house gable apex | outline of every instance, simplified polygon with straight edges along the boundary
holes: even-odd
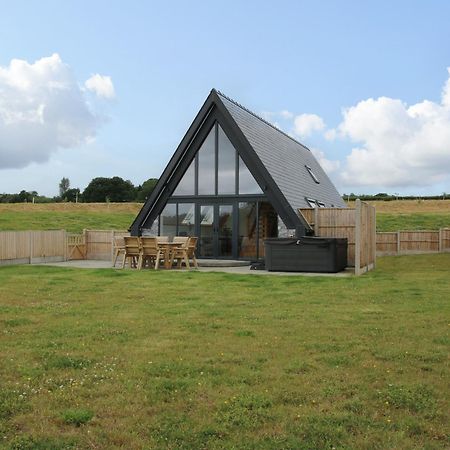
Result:
[[[276,211],[288,228],[299,228],[308,227],[292,208],[252,147],[242,131],[224,104],[218,91],[213,88],[194,119],[163,172],[157,184],[130,227],[131,235],[140,235],[144,224],[154,221],[162,210],[178,184],[188,166],[195,156],[214,123],[218,122],[253,176]]]

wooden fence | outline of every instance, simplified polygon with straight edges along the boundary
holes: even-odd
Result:
[[[348,239],[348,265],[354,267],[356,275],[374,268],[376,256],[438,252],[450,252],[450,228],[444,228],[437,231],[419,231],[375,232],[375,209],[361,201],[355,208],[327,208],[301,209],[302,214],[315,231],[316,236],[331,237],[344,237]],[[79,259],[112,260],[114,248],[114,238],[129,235],[127,231],[107,230],[84,230],[82,234],[67,233],[63,230],[54,230],[50,231],[0,231],[0,265],[51,262]]]
[[[327,237],[347,238],[348,242],[348,252],[347,257],[349,266],[354,268],[355,274],[359,275],[374,268],[376,261],[376,230],[375,207],[356,199],[355,208],[310,208],[300,209],[299,212],[311,226],[316,236]]]
[[[84,230],[82,234],[68,233],[64,230],[52,230],[48,231],[0,231],[0,265],[41,263],[50,262],[58,262],[78,259],[111,260],[113,255],[115,237],[129,235],[127,231],[103,230]]]
[[[450,228],[444,228],[437,231],[409,231],[387,232],[377,232],[377,236],[376,247],[378,256],[387,255],[414,254],[421,253],[450,252]]]
[[[112,260],[114,245],[114,238],[117,237],[129,236],[129,233],[125,231],[105,230],[84,230],[86,246],[86,259],[99,260]]]
[[[0,265],[16,264],[20,264],[63,261],[66,260],[67,255],[66,232],[63,230],[53,230],[51,231],[6,231],[0,232]]]

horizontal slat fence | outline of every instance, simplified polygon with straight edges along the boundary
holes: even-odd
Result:
[[[450,229],[445,228],[437,231],[409,231],[387,232],[377,232],[377,255],[381,256],[386,255],[412,254],[425,253],[450,252]]]
[[[450,252],[450,228],[444,228],[437,231],[417,231],[377,232],[375,241],[374,224],[374,211],[370,209],[364,211],[365,205],[361,205],[359,232],[357,229],[357,215],[355,209],[322,208],[313,210],[307,210],[304,216],[315,220],[311,222],[317,236],[342,237],[348,238],[348,266],[355,266],[355,250],[357,242],[356,234],[364,236],[359,243],[360,271],[373,264],[373,249],[376,245],[376,256],[422,253]],[[83,234],[75,235],[67,233],[63,230],[52,230],[48,231],[0,231],[0,265],[64,261],[68,259],[81,259],[108,260],[112,259],[114,248],[114,238],[130,235],[127,231],[107,230],[84,230]],[[78,245],[76,251],[70,254],[74,245]]]

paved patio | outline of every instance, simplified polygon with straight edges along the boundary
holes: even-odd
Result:
[[[248,263],[241,261],[236,261],[237,265],[231,265],[233,261],[215,260],[199,260],[199,269],[192,269],[201,272],[219,272],[246,275],[270,275],[293,276],[314,276],[337,277],[345,277],[353,275],[353,269],[349,268],[342,272],[336,273],[320,273],[298,272],[271,272],[264,270],[251,270]],[[41,265],[60,267],[66,267],[90,269],[108,269],[113,268],[111,261],[87,260],[70,260],[72,261],[46,263]],[[170,272],[177,273],[188,273],[189,271],[185,269],[180,270],[174,269]],[[114,269],[121,270],[131,270],[127,268],[123,269],[118,263]],[[164,271],[166,269],[159,269]]]

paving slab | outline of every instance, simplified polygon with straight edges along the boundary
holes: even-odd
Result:
[[[231,266],[226,266],[220,265],[203,267],[200,265],[198,269],[192,269],[190,270],[201,272],[215,272],[245,275],[269,275],[292,276],[314,276],[337,277],[347,277],[353,275],[353,269],[349,268],[344,271],[337,273],[321,273],[299,272],[271,272],[264,270],[251,270],[248,261],[245,265]],[[39,265],[42,265],[60,267],[66,267],[92,269],[113,268],[111,261],[85,260],[71,260],[73,261],[43,263]],[[169,272],[176,273],[189,273],[190,271],[185,269],[173,269]],[[122,270],[120,265],[116,265],[114,269]],[[168,271],[165,269],[159,269],[161,270]],[[127,267],[125,270],[130,270]]]

